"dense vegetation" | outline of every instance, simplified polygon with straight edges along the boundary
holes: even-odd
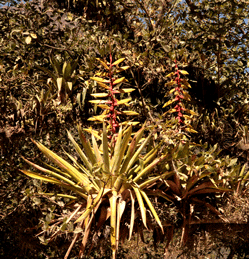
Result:
[[[248,29],[249,0],[197,0],[173,1],[162,0],[58,1],[34,1],[18,4],[14,1],[0,1],[0,71],[0,207],[0,256],[6,258],[75,258],[79,255],[91,258],[163,258],[175,258],[183,256],[202,258],[247,258],[249,243],[248,233],[249,227],[248,156],[249,146],[248,117],[249,113],[248,96]],[[132,254],[137,241],[141,248]]]

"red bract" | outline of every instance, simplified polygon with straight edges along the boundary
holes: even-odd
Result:
[[[184,99],[183,91],[182,88],[181,83],[182,79],[180,77],[180,70],[178,68],[177,62],[175,59],[175,68],[176,70],[175,74],[176,76],[175,81],[177,85],[177,87],[175,87],[175,89],[177,93],[175,99],[177,102],[177,106],[176,104],[175,109],[178,114],[177,119],[179,124],[184,124],[184,118],[182,112],[184,110],[181,103],[181,100]]]
[[[118,104],[117,105],[117,100],[115,97],[115,93],[117,93],[117,91],[113,90],[114,83],[113,85],[114,80],[112,76],[113,75],[112,68],[112,56],[110,52],[109,75],[108,73],[110,80],[110,89],[109,97],[112,99],[106,103],[111,105],[110,106],[109,110],[110,114],[106,117],[109,117],[110,118],[109,122],[111,127],[111,131],[114,135],[116,133],[119,127],[119,123],[117,120],[117,118],[115,108]]]

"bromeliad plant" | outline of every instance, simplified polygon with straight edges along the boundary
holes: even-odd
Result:
[[[51,70],[45,68],[38,65],[36,65],[36,67],[46,73],[49,77],[48,83],[52,81],[51,88],[51,93],[54,93],[53,97],[58,99],[58,104],[61,104],[66,105],[68,100],[68,96],[71,100],[71,101],[73,105],[73,94],[75,90],[75,85],[77,78],[75,74],[75,70],[78,64],[78,60],[68,61],[66,61],[63,63],[57,58],[51,54],[50,59],[50,63],[53,69],[53,71],[49,71]]]
[[[176,149],[176,147],[171,151],[172,156],[168,157],[167,164],[168,169],[174,171],[174,176],[164,180],[165,188],[161,187],[161,190],[166,198],[172,202],[173,202],[182,218],[182,232],[181,243],[185,244],[187,240],[189,226],[193,220],[203,220],[210,210],[213,216],[217,216],[223,219],[222,215],[216,206],[218,203],[212,204],[212,200],[214,201],[216,195],[221,195],[222,193],[230,191],[227,184],[226,172],[231,161],[228,162],[223,159],[217,159],[219,152],[217,149],[217,145],[207,150],[203,147],[202,151],[197,146],[191,147],[189,143],[180,143]]]
[[[130,211],[129,229],[126,233],[130,238],[133,232],[136,217],[140,217],[146,229],[150,212],[163,231],[162,224],[146,192],[146,188],[161,178],[165,177],[171,173],[166,173],[162,175],[150,175],[155,167],[166,158],[166,154],[156,158],[158,147],[152,149],[142,157],[141,154],[150,139],[150,135],[140,143],[142,139],[144,129],[139,130],[131,140],[132,128],[130,127],[123,129],[120,127],[116,141],[115,146],[109,146],[108,141],[106,128],[103,126],[102,142],[99,147],[93,134],[92,135],[92,146],[79,127],[79,133],[83,149],[80,148],[68,131],[68,135],[77,153],[81,160],[81,162],[76,161],[71,155],[67,154],[72,163],[72,165],[40,143],[34,142],[47,158],[53,162],[58,168],[50,167],[43,167],[24,159],[26,162],[41,172],[42,174],[26,170],[22,170],[23,173],[33,178],[58,185],[75,193],[78,196],[72,197],[78,201],[77,208],[67,217],[80,225],[84,230],[80,255],[81,256],[84,252],[90,231],[99,231],[110,217],[111,237],[111,246],[113,253],[113,258],[115,258],[118,247],[120,234],[124,235],[127,227],[125,224],[120,224],[123,216],[126,210]],[[81,234],[77,233],[74,238],[65,258],[67,258],[72,247]],[[101,215],[99,218],[94,217],[97,213]],[[81,202],[82,197],[86,202]]]
[[[83,236],[80,251],[80,258],[85,251],[88,239],[101,230],[110,221],[110,239],[113,258],[116,258],[118,248],[119,240],[127,237],[130,239],[135,229],[139,228],[139,218],[145,228],[149,227],[150,217],[152,216],[163,232],[163,228],[160,220],[148,196],[150,194],[154,195],[148,188],[160,179],[164,179],[173,173],[164,171],[164,173],[156,174],[155,169],[160,163],[166,159],[167,155],[162,155],[158,156],[159,146],[150,146],[149,150],[143,154],[151,137],[151,135],[144,139],[143,136],[144,128],[140,129],[132,138],[132,125],[123,126],[118,124],[117,119],[118,112],[114,109],[118,104],[127,103],[129,100],[117,101],[113,94],[131,91],[126,89],[119,90],[114,87],[125,80],[121,78],[117,79],[112,77],[112,68],[120,63],[124,59],[121,59],[113,63],[111,59],[109,64],[105,63],[101,60],[101,64],[109,71],[106,75],[109,79],[103,79],[99,77],[94,77],[98,84],[109,91],[107,95],[100,94],[94,95],[100,97],[108,97],[111,99],[101,103],[97,102],[106,112],[99,117],[94,118],[102,121],[109,120],[112,136],[110,140],[104,121],[100,145],[97,144],[94,132],[91,135],[91,143],[83,133],[81,127],[78,128],[80,138],[83,149],[77,144],[72,135],[68,131],[68,136],[72,143],[80,159],[80,162],[71,155],[66,153],[71,162],[71,164],[38,142],[34,142],[47,158],[57,166],[55,167],[50,165],[40,166],[24,158],[27,163],[42,173],[25,170],[21,171],[28,176],[47,182],[55,184],[72,192],[68,197],[77,201],[75,210],[67,217],[66,221],[60,222],[64,224],[72,221],[84,230],[80,233],[77,231],[65,257],[66,259],[76,241],[81,235]],[[61,229],[59,229],[53,236],[59,233]],[[116,71],[125,70],[122,67]],[[72,193],[76,193],[73,198]]]

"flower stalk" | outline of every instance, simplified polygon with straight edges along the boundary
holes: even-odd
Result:
[[[185,108],[183,100],[188,102],[192,100],[187,90],[191,87],[187,80],[185,78],[181,78],[181,75],[188,75],[188,72],[184,70],[180,70],[177,63],[177,60],[175,60],[175,72],[172,72],[165,77],[170,77],[172,78],[170,82],[166,83],[165,86],[174,87],[164,96],[170,96],[168,95],[174,94],[175,97],[164,104],[163,108],[170,105],[175,104],[175,106],[167,111],[164,115],[168,113],[176,113],[177,115],[176,117],[178,125],[181,131],[183,129],[190,132],[197,133],[192,127],[190,124],[194,115],[195,117],[197,114],[192,110]]]

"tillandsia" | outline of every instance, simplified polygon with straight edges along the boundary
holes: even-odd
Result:
[[[112,55],[110,52],[110,61],[106,62],[98,58],[99,61],[106,71],[107,72],[102,72],[98,73],[93,77],[91,79],[97,82],[97,83],[106,92],[90,94],[94,97],[99,98],[107,98],[100,100],[91,100],[90,102],[97,105],[99,107],[104,110],[102,114],[91,118],[89,120],[102,122],[106,119],[109,123],[109,127],[112,134],[109,137],[116,134],[120,126],[119,117],[121,115],[138,115],[138,113],[130,110],[126,110],[122,111],[121,110],[117,110],[117,106],[122,105],[129,106],[129,102],[132,101],[130,97],[120,100],[119,101],[116,97],[117,94],[124,94],[124,93],[128,94],[135,90],[134,88],[120,88],[121,84],[127,81],[124,77],[117,78],[118,73],[128,70],[129,66],[123,66],[119,67],[119,64],[125,60],[125,58],[121,58],[114,62],[113,61]],[[123,125],[128,123],[127,120],[122,122]],[[131,124],[136,124],[133,122],[128,122]]]
[[[170,86],[174,87],[164,96],[170,96],[168,95],[174,94],[175,97],[171,99],[167,102],[164,104],[163,108],[170,105],[174,103],[175,105],[174,107],[167,111],[164,115],[168,113],[175,113],[177,114],[176,118],[178,122],[179,128],[190,132],[197,133],[193,128],[190,123],[191,123],[192,116],[196,116],[197,114],[192,110],[185,108],[183,101],[191,101],[191,97],[188,93],[187,89],[191,87],[187,80],[185,78],[181,78],[181,75],[188,75],[188,71],[178,69],[177,60],[175,60],[175,72],[172,72],[166,76],[172,78],[170,82],[166,83],[165,86]]]
[[[132,126],[124,127],[120,126],[116,141],[114,146],[108,144],[107,129],[103,123],[102,143],[99,147],[93,133],[92,136],[92,144],[85,136],[81,128],[78,128],[81,142],[83,149],[77,144],[72,135],[68,131],[68,135],[81,161],[77,161],[72,155],[66,154],[72,163],[68,162],[38,142],[34,142],[47,158],[57,166],[57,168],[46,165],[45,167],[35,164],[28,160],[24,159],[27,163],[42,173],[25,170],[20,170],[26,175],[43,181],[55,184],[74,193],[77,196],[67,195],[76,201],[76,208],[67,218],[67,223],[72,220],[79,227],[83,229],[82,234],[82,244],[80,250],[80,258],[86,249],[88,239],[95,233],[99,232],[104,225],[106,225],[110,218],[110,238],[113,257],[115,259],[120,238],[123,240],[132,236],[136,224],[140,224],[136,219],[140,219],[146,229],[151,225],[150,218],[153,217],[163,233],[163,227],[148,195],[154,195],[150,187],[154,185],[159,179],[165,179],[174,173],[165,171],[157,174],[154,170],[156,166],[166,159],[167,155],[158,155],[159,146],[151,148],[148,153],[142,156],[142,152],[149,142],[151,135],[143,139],[144,128],[140,129],[132,138]],[[77,232],[69,248],[65,258],[67,258],[80,233]],[[61,231],[61,227],[53,236],[57,235]],[[129,212],[131,216],[127,216]]]

